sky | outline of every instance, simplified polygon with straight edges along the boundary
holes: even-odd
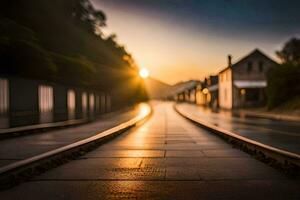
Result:
[[[300,0],[92,0],[96,8],[105,12],[108,18],[105,32],[117,34],[118,42],[126,46],[127,51],[131,53],[140,68],[147,68],[150,72],[150,76],[170,84],[193,79],[202,79],[206,76],[217,73],[227,65],[227,55],[231,53],[234,62],[256,48],[260,49],[273,59],[277,59],[275,51],[280,50],[288,39],[300,36],[300,14],[299,10]]]

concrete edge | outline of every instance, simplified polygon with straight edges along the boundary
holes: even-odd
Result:
[[[240,148],[248,153],[256,155],[261,160],[277,168],[279,167],[285,171],[289,173],[293,173],[294,175],[295,169],[299,174],[300,164],[300,155],[286,151],[264,144],[247,138],[239,135],[235,133],[216,126],[212,124],[199,119],[188,113],[183,111],[181,111],[177,108],[177,104],[174,104],[173,108],[177,113],[199,126],[218,135],[227,141],[235,145],[240,147]]]
[[[22,135],[30,134],[37,131],[44,130],[48,130],[56,128],[66,127],[84,124],[90,121],[87,119],[75,119],[73,120],[64,121],[49,123],[37,124],[25,126],[11,128],[5,129],[0,130],[0,140],[10,138],[16,137]]]
[[[27,159],[16,162],[0,168],[0,190],[7,189],[16,185],[19,183],[27,180],[33,176],[40,174],[50,169],[58,166],[67,162],[92,150],[96,148],[100,145],[104,143],[109,141],[124,132],[136,126],[143,124],[152,114],[153,110],[149,104],[143,104],[145,110],[141,112],[135,117],[126,122],[120,124],[114,127],[90,137],[68,145],[55,149]],[[139,108],[142,110],[144,108]]]
[[[282,121],[291,122],[300,122],[300,117],[296,116],[289,116],[277,114],[258,113],[257,113],[249,111],[233,111],[234,115],[239,116],[247,116],[257,118],[267,119],[272,120]]]

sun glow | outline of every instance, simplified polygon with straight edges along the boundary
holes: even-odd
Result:
[[[144,68],[140,70],[139,73],[140,77],[144,78],[145,79],[149,77],[149,71],[145,68]]]

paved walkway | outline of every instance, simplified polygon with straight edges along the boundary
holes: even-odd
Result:
[[[28,182],[6,191],[0,193],[1,199],[50,199],[80,199],[84,200],[103,199],[185,199],[234,199],[238,200],[245,199],[287,199],[292,200],[300,199],[300,180],[291,180],[272,168],[254,159],[248,155],[234,148],[216,136],[193,125],[174,112],[170,103],[155,104],[153,117],[142,126],[132,130],[78,159],[50,171]]]
[[[240,109],[242,110],[237,110],[236,114],[238,115],[245,116],[261,118],[277,120],[286,121],[291,121],[295,122],[300,123],[300,115],[299,111],[295,111],[298,113],[294,113],[293,111],[285,112],[280,113],[279,111],[267,111],[251,109]]]
[[[203,120],[218,126],[225,129],[254,140],[274,147],[295,153],[300,154],[300,123],[298,122],[277,121],[275,120],[247,117],[235,117],[231,112],[227,111],[221,111],[217,113],[212,112],[211,109],[191,104],[184,103],[186,104],[179,104],[178,108],[183,110]]]
[[[44,132],[37,134],[26,135],[9,139],[0,140],[0,167],[11,163],[31,157],[54,149],[67,145],[94,135],[102,131],[106,130],[130,119],[137,115],[138,109],[134,109],[111,114],[107,114],[105,118],[103,117],[96,121],[86,124],[78,126],[60,129]]]

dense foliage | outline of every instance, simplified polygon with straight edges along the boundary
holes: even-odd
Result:
[[[300,97],[300,61],[300,40],[293,38],[285,44],[282,50],[277,53],[282,60],[284,62],[280,65],[270,70],[267,75],[268,81],[267,93],[268,97],[268,108],[271,109],[282,105],[288,102],[293,102]]]
[[[280,51],[276,52],[278,56],[282,61],[284,63],[289,63],[293,65],[300,65],[300,39],[296,38],[292,38],[285,44],[284,48]]]
[[[283,64],[270,70],[268,74],[268,86],[267,90],[268,98],[268,107],[271,109],[275,107],[279,106],[286,102],[295,98],[300,95],[300,66],[288,64]]]
[[[120,97],[120,102],[132,102],[145,99],[146,95],[143,81],[137,77],[137,69],[131,56],[126,52],[125,48],[117,43],[114,34],[110,37],[104,38],[100,29],[106,25],[106,15],[101,11],[95,10],[91,3],[87,0],[3,0],[0,5],[0,73],[25,77],[48,80],[66,84],[94,88],[107,92],[114,93],[123,93]],[[123,85],[127,85],[124,92],[120,91]]]

